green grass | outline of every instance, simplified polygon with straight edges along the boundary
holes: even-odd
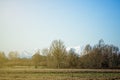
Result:
[[[120,80],[120,70],[111,70],[109,69],[110,70],[105,69],[107,70],[95,69],[33,69],[35,68],[27,69],[14,69],[6,68],[4,69],[0,69],[0,80]]]

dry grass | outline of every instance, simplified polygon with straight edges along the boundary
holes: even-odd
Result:
[[[0,69],[0,80],[120,80],[120,70],[103,69],[11,69],[7,68],[5,69]]]

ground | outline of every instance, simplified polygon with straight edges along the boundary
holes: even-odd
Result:
[[[0,80],[120,80],[120,70],[118,69],[41,69],[27,68],[23,67],[25,68],[21,68],[17,67],[18,68],[1,68],[0,71]]]

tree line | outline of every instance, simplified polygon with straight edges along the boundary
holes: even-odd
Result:
[[[63,68],[82,68],[80,69],[87,68],[92,68],[96,69],[107,68],[120,68],[120,52],[118,47],[113,45],[105,44],[103,40],[101,38],[98,43],[93,46],[92,46],[89,44],[87,44],[84,48],[82,52],[81,50],[81,55],[80,55],[77,53],[72,49],[71,49],[68,51],[66,51],[66,48],[64,44],[61,40],[54,40],[51,44],[49,48],[50,49],[44,49],[41,51],[38,50],[31,58],[20,58],[18,52],[13,51],[8,54],[8,56],[7,58],[4,52],[0,52],[0,67],[19,66],[35,66],[35,68],[38,68],[39,66],[47,68],[58,68],[56,69]]]

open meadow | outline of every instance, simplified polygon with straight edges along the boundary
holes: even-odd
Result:
[[[120,80],[120,0],[0,0],[0,80]]]
[[[8,68],[3,69],[5,68],[1,69],[0,70],[0,80],[120,80],[120,70],[102,69],[41,69],[25,68],[27,69],[23,68],[25,69],[21,68],[14,68],[16,69]]]

